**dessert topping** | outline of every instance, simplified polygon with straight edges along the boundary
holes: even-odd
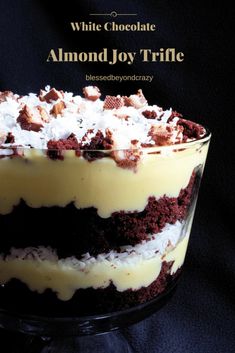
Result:
[[[57,117],[57,115],[60,115],[65,108],[66,106],[64,102],[65,101],[60,101],[58,102],[53,105],[53,107],[50,112],[54,117]]]
[[[131,95],[128,97],[124,97],[125,101],[125,105],[127,106],[131,106],[137,109],[144,107],[147,103],[147,101],[143,94],[142,90],[140,88],[135,95]]]
[[[105,97],[104,104],[103,108],[109,110],[114,109],[118,109],[124,106],[124,101],[123,97],[119,96],[109,96],[109,95]]]
[[[31,110],[25,105],[20,111],[18,116],[17,121],[20,125],[23,130],[27,130],[29,131],[31,130],[37,132],[43,127],[42,122],[42,121],[40,118],[35,120],[35,116]]]
[[[1,103],[7,100],[7,98],[10,98],[14,99],[14,95],[13,92],[9,91],[3,91],[5,92],[0,92],[0,103]]]
[[[152,126],[149,132],[149,136],[151,136],[153,141],[154,141],[157,146],[162,146],[171,145],[176,143],[180,143],[183,139],[183,128],[180,126],[174,126],[154,125],[156,126]]]
[[[43,91],[45,90],[40,90],[39,100],[40,99],[42,101],[46,101],[47,103],[51,103],[51,101],[55,101],[59,99],[63,99],[64,94],[63,91],[59,91],[54,88],[53,88],[48,92]]]
[[[151,110],[146,110],[142,112],[142,113],[146,119],[153,119],[157,118],[157,114],[155,110],[149,111]]]
[[[62,160],[64,159],[62,153],[63,150],[76,150],[76,154],[79,156],[80,155],[79,148],[80,150],[80,145],[77,140],[76,136],[73,134],[71,134],[67,139],[51,140],[48,141],[47,146],[48,150],[47,153],[49,157],[50,158],[55,160],[58,159]]]
[[[88,86],[84,88],[83,89],[83,93],[86,99],[93,101],[95,101],[100,98],[101,94],[99,88],[95,86]]]
[[[4,143],[7,143],[5,144],[10,143],[14,143],[15,142],[15,138],[13,134],[10,132],[9,131],[6,137],[6,139]]]

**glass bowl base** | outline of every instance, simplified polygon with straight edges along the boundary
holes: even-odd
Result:
[[[165,305],[175,292],[180,275],[172,281],[170,285],[164,292],[153,299],[147,302],[131,308],[120,311],[100,315],[80,317],[71,317],[55,318],[25,315],[21,315],[0,309],[0,327],[8,330],[23,333],[15,338],[19,340],[18,347],[22,347],[20,351],[27,353],[60,353],[94,352],[94,347],[98,347],[99,353],[106,352],[113,353],[133,352],[126,339],[122,333],[122,329],[138,322],[148,317],[157,311]]]

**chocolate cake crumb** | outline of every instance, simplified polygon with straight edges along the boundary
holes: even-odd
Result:
[[[180,118],[177,122],[177,125],[183,127],[183,142],[186,142],[188,138],[189,139],[198,139],[205,133],[205,129],[200,125],[194,122],[184,119]]]
[[[145,118],[148,119],[153,119],[157,118],[157,114],[156,111],[152,110],[153,111],[147,110],[146,110],[142,112],[142,116],[143,114]]]
[[[81,155],[80,150],[80,145],[77,140],[76,136],[73,134],[71,134],[67,139],[53,140],[49,140],[47,144],[48,151],[47,152],[48,157],[53,160],[58,160],[56,159],[63,160],[64,158],[61,151],[65,150],[76,150],[76,155],[79,156]]]
[[[176,111],[172,111],[171,116],[168,118],[167,123],[173,122],[172,121],[175,117],[180,118],[182,118],[184,116]]]
[[[11,133],[13,132],[8,132],[7,137],[6,135],[6,139],[4,143],[7,143],[5,144],[10,143],[14,143],[15,142],[15,138],[13,134]]]
[[[205,129],[200,125],[196,123],[186,119],[183,119],[183,115],[177,112],[178,111],[173,111],[170,117],[168,118],[167,123],[171,123],[176,116],[178,118],[177,125],[183,128],[182,132],[183,134],[183,138],[182,142],[186,142],[189,139],[198,139],[203,135],[205,134]]]
[[[113,142],[112,140],[112,136],[111,132],[107,129],[106,131],[106,135],[104,136],[102,132],[99,130],[93,138],[92,136],[90,143],[83,145],[82,148],[84,150],[102,150],[111,149],[112,147]]]
[[[96,151],[99,150],[108,150],[112,149],[113,143],[112,137],[112,133],[107,128],[105,137],[102,132],[99,130],[94,137],[92,137],[90,142],[86,144],[84,144],[81,148],[83,151],[83,157],[89,161],[90,162],[94,161],[94,160],[102,158],[106,156],[107,155],[102,152]]]

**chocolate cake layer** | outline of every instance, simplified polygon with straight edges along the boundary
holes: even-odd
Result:
[[[68,301],[62,301],[58,299],[55,293],[48,289],[42,294],[32,291],[24,284],[18,280],[13,279],[5,285],[0,287],[0,308],[15,312],[25,314],[47,316],[66,316],[91,315],[116,311],[128,308],[145,302],[152,299],[160,294],[170,286],[173,280],[177,278],[181,272],[179,268],[175,274],[170,275],[170,270],[173,264],[172,262],[163,262],[161,271],[157,279],[147,287],[143,287],[138,290],[134,291],[130,289],[122,292],[118,292],[112,283],[105,289],[100,288],[96,289],[90,288],[77,290],[72,298]]]
[[[19,248],[43,246],[49,246],[57,250],[58,256],[61,258],[72,256],[79,258],[82,254],[89,252],[92,256],[110,251],[112,249],[117,249],[123,245],[135,245],[146,239],[149,234],[156,234],[160,232],[167,223],[174,224],[177,220],[182,221],[185,217],[193,197],[193,192],[200,178],[199,173],[193,172],[187,187],[181,190],[179,196],[176,198],[164,196],[157,200],[153,197],[149,197],[148,204],[142,212],[127,213],[127,212],[114,212],[110,218],[102,218],[98,216],[95,208],[77,209],[72,203],[64,207],[50,207],[32,208],[26,205],[23,200],[10,214],[0,216],[1,229],[7,236],[1,244],[1,253],[8,254],[12,247]]]

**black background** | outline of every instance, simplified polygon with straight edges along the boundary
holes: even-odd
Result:
[[[174,297],[168,305],[150,318],[123,331],[134,351],[140,353],[175,352],[208,353],[232,352],[235,348],[235,328],[234,285],[235,281],[234,244],[234,187],[232,183],[234,179],[234,121],[232,72],[232,10],[227,2],[175,0],[155,1],[151,0],[145,1],[75,1],[67,0],[63,2],[18,0],[0,1],[0,90],[11,90],[20,94],[36,92],[47,84],[57,88],[81,94],[81,88],[91,83],[99,86],[104,97],[108,93],[129,95],[141,87],[150,104],[155,103],[166,108],[172,107],[188,118],[206,125],[212,132],[212,139],[200,193],[183,277]],[[119,64],[112,66],[102,63],[59,63],[45,62],[50,50],[60,47],[68,51],[98,51],[105,47],[128,51],[137,51],[141,48],[150,48],[156,51],[160,48],[174,47],[185,54],[184,63],[143,63],[137,59],[133,65]],[[120,13],[138,13],[135,17],[121,16],[114,18],[117,23],[147,22],[156,23],[158,30],[152,33],[122,32],[98,32],[94,33],[73,32],[69,24],[72,21],[95,21],[101,23],[112,20],[110,17],[91,17],[88,13],[109,13],[114,10]],[[152,83],[144,82],[86,82],[85,74],[155,75]],[[0,341],[8,340],[12,335],[1,331]],[[19,346],[13,352],[23,352]],[[94,351],[99,351],[94,342]]]

